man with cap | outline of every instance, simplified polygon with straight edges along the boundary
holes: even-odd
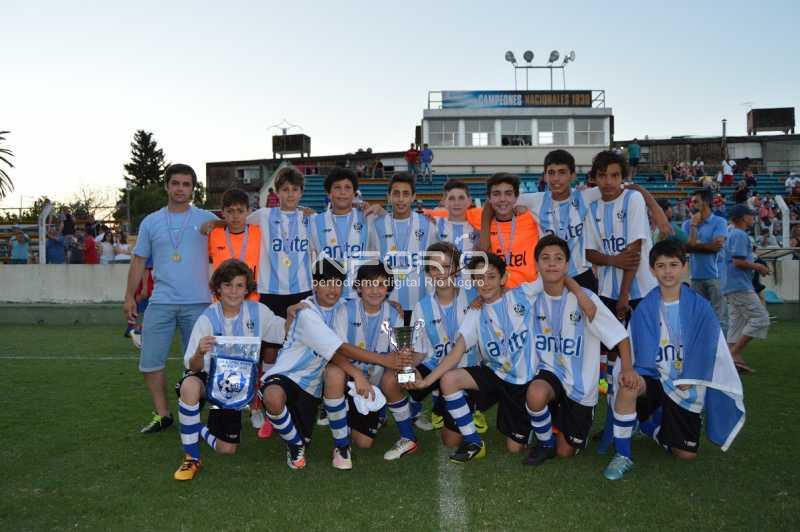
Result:
[[[10,264],[27,264],[29,257],[29,244],[31,239],[27,236],[19,225],[14,225],[13,227],[14,235],[9,238],[9,244],[11,251]]]
[[[800,184],[800,179],[796,172],[790,172],[789,176],[785,181],[785,186],[786,194],[790,196],[793,195],[794,191]]]
[[[754,262],[753,253],[753,245],[746,231],[754,225],[755,213],[744,204],[738,204],[731,209],[731,225],[725,247],[727,273],[723,289],[730,315],[729,327],[727,335],[727,340],[735,365],[740,372],[754,372],[743,360],[742,352],[753,338],[766,339],[769,325],[769,318],[766,308],[761,304],[752,284],[752,272],[756,271],[763,275],[769,275],[769,268],[765,265]]]

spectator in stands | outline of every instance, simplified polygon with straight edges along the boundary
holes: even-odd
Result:
[[[683,180],[693,179],[693,175],[691,170],[690,163],[686,161],[680,163],[680,175]]]
[[[750,187],[755,188],[757,185],[757,180],[752,170],[748,167],[743,174],[746,184]]]
[[[19,225],[13,226],[14,235],[9,238],[9,245],[11,249],[10,260],[10,264],[27,264],[29,259],[29,251],[30,237],[27,236]]]
[[[800,178],[798,177],[796,172],[791,172],[785,181],[785,190],[786,194],[790,196],[796,194],[800,193]]]
[[[46,251],[46,264],[64,264],[66,261],[65,237],[61,235],[57,229],[53,227],[50,227],[47,232]]]
[[[690,254],[690,276],[692,288],[709,300],[720,322],[723,331],[727,331],[727,312],[721,289],[718,255],[724,247],[728,235],[727,222],[724,218],[714,215],[711,209],[712,195],[710,191],[703,189],[694,192],[692,196],[692,217],[684,222],[683,229],[688,235],[687,250]]]
[[[121,231],[118,233],[114,233],[113,242],[114,257],[113,262],[116,263],[130,263],[131,258],[129,246],[127,242],[127,237],[125,231]]]
[[[421,162],[421,173],[423,182],[425,182],[427,176],[427,182],[432,184],[432,162],[434,158],[434,154],[431,148],[427,144],[423,144],[423,149],[420,154]]]
[[[378,179],[383,179],[384,177],[384,166],[382,162],[383,161],[378,160],[375,164],[374,169],[372,175],[373,178]]]
[[[689,198],[686,200],[680,200],[675,203],[672,209],[673,220],[680,222],[688,218],[689,214],[689,209],[688,204]]]
[[[632,142],[627,146],[629,166],[630,170],[630,178],[632,181],[634,177],[635,178],[638,168],[640,160],[641,148],[638,142],[638,138],[634,138]]]
[[[365,169],[365,165],[363,161],[359,161],[355,166],[355,172],[358,179],[362,179],[364,177]]]
[[[665,181],[670,182],[673,180],[671,165],[667,164],[663,166],[662,174],[663,176]]]
[[[83,231],[78,231],[71,243],[67,245],[67,264],[84,264],[84,235]]]
[[[681,178],[680,165],[678,162],[673,162],[671,166],[671,171],[672,179],[675,180],[680,180]]]
[[[761,203],[759,211],[759,217],[763,225],[767,226],[771,225],[774,220],[775,216],[775,210],[776,206],[772,198],[767,194]]]
[[[745,202],[750,209],[758,214],[760,208],[762,203],[758,192],[754,192]]]
[[[731,168],[732,173],[735,175],[739,170],[737,162],[733,159],[729,159],[728,163]]]
[[[278,207],[280,202],[279,200],[279,196],[275,193],[274,189],[270,187],[268,190],[268,193],[266,201],[266,207],[271,208]]]
[[[418,172],[418,162],[420,153],[415,144],[411,143],[409,151],[407,150],[404,157],[407,163],[408,168],[408,172],[416,179]]]
[[[734,174],[733,167],[728,161],[724,160],[721,163],[721,170],[723,175],[722,186],[729,186],[733,184],[734,178]]]
[[[60,234],[63,236],[64,245],[68,250],[76,240],[76,232],[75,221],[71,213],[65,205],[61,210],[59,217],[60,224],[59,229]],[[67,263],[69,263],[69,254],[67,254]]]
[[[778,245],[777,239],[775,237],[768,228],[764,227],[761,232],[761,235],[757,241],[757,245],[763,247],[777,247]]]
[[[741,180],[738,184],[736,188],[733,193],[733,199],[736,204],[746,203],[749,196],[749,190],[745,181]]]
[[[727,211],[725,201],[722,194],[718,193],[714,195],[712,206],[712,212],[716,215],[721,217],[727,220]]]
[[[96,239],[98,247],[100,251],[100,264],[110,264],[114,259],[113,239],[113,235],[110,231],[106,231]]]
[[[692,165],[694,175],[697,179],[705,175],[704,162],[698,156]]]
[[[87,224],[84,232],[83,243],[84,264],[99,264],[99,260],[98,247],[95,238],[95,232],[94,227]]]
[[[665,239],[672,238],[684,244],[688,241],[688,235],[683,230],[680,223],[673,220],[673,211],[672,206],[669,200],[665,198],[657,200],[658,205],[660,206],[673,229],[673,234],[662,236],[660,232],[653,222],[652,216],[650,219],[651,229],[653,233],[653,241],[654,243]]]

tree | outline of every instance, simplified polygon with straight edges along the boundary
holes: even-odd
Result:
[[[164,171],[167,165],[163,150],[157,147],[157,143],[153,138],[153,133],[143,130],[137,130],[131,143],[131,161],[123,166],[132,186],[139,188],[145,188],[154,184],[163,184]]]
[[[11,179],[3,165],[7,166],[9,168],[14,168],[14,166],[10,160],[14,153],[8,148],[2,146],[2,143],[6,140],[5,136],[11,132],[9,131],[0,131],[0,164],[0,190],[0,199],[4,198],[7,195],[14,189],[13,183]]]

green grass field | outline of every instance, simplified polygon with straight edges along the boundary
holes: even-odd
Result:
[[[551,529],[800,530],[800,472],[795,445],[800,437],[797,410],[800,394],[795,373],[800,317],[797,307],[770,308],[781,316],[771,329],[769,341],[753,344],[745,356],[758,373],[744,377],[747,423],[729,452],[723,453],[704,440],[697,461],[678,463],[649,440],[634,439],[635,468],[622,482],[610,483],[600,475],[610,457],[596,455],[593,446],[572,461],[553,461],[538,469],[523,468],[519,457],[506,453],[503,440],[494,429],[491,411],[487,458],[461,467],[447,462],[436,433],[420,433],[421,452],[388,464],[381,456],[398,436],[393,423],[383,429],[372,450],[354,450],[354,470],[343,473],[330,468],[331,437],[328,427],[317,427],[305,471],[290,471],[285,464],[285,449],[277,434],[265,442],[257,439],[246,418],[242,445],[237,456],[214,455],[203,445],[205,468],[193,482],[179,483],[171,479],[182,455],[177,427],[156,435],[139,435],[138,428],[147,421],[150,407],[130,341],[121,337],[121,327],[0,325],[0,367],[4,380],[0,397],[0,530],[364,530]],[[181,364],[176,351],[168,366],[170,381],[179,377]],[[597,407],[595,426],[599,427],[605,415],[605,406]]]

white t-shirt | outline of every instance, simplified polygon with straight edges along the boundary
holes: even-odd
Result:
[[[565,297],[554,298],[543,292],[534,299],[533,330],[537,362],[536,371],[546,370],[556,375],[561,382],[568,397],[582,405],[593,406],[597,404],[600,360],[600,344],[615,346],[628,336],[626,329],[605,306],[599,298],[587,290],[583,290],[597,307],[594,320],[589,322],[579,307],[576,296],[568,291]],[[558,317],[561,316],[561,334],[556,336]]]
[[[601,199],[590,204],[589,225],[586,248],[596,250],[606,255],[618,255],[629,245],[641,239],[641,259],[629,292],[630,299],[638,299],[644,297],[657,283],[649,268],[649,255],[652,244],[650,228],[645,202],[640,193],[630,190],[625,190],[614,201],[606,202]],[[599,295],[607,298],[619,299],[623,270],[610,266],[598,266]]]
[[[306,392],[317,398],[321,397],[322,389],[322,377],[324,368],[344,342],[326,323],[322,315],[311,297],[303,300],[310,308],[302,309],[298,311],[289,331],[282,349],[279,351],[275,365],[266,372],[263,378],[263,382],[270,376],[280,374],[290,379]]]
[[[282,344],[285,336],[284,330],[285,320],[275,315],[268,307],[259,303],[258,309],[261,338],[264,342]],[[214,336],[213,326],[207,316],[202,314],[195,323],[184,356],[184,366],[189,370],[189,361],[196,351],[201,339],[207,336]],[[230,318],[224,317],[224,336],[233,336],[233,325],[239,314]],[[203,371],[208,373],[210,364],[211,352],[204,355]],[[247,309],[247,305],[242,305],[243,318],[245,324],[251,319]]]
[[[265,294],[277,294],[284,295],[301,293],[311,291],[311,249],[309,229],[309,219],[299,210],[289,212],[274,208],[261,208],[250,214],[246,223],[259,225],[261,232],[260,260],[258,267],[258,292]]]
[[[516,204],[527,207],[536,219],[539,225],[542,236],[546,234],[554,234],[567,241],[570,251],[569,270],[568,274],[572,277],[579,275],[591,267],[585,258],[585,223],[589,204],[600,199],[601,195],[599,188],[595,187],[578,191],[571,189],[570,197],[565,200],[555,201],[549,191],[543,192],[520,194]]]
[[[722,171],[724,175],[732,175],[732,166],[729,162],[725,161],[722,161]]]

